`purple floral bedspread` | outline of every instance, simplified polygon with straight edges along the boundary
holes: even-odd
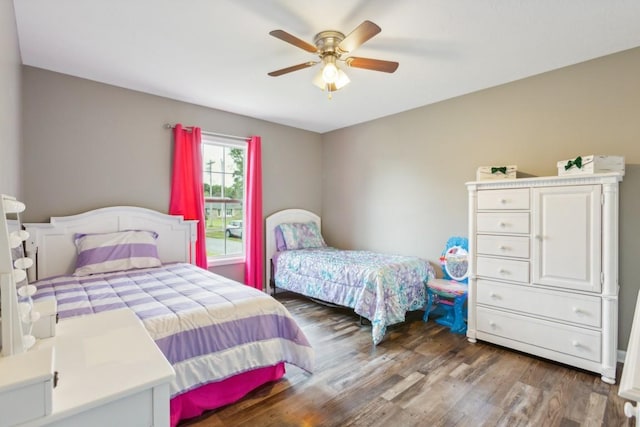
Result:
[[[387,326],[404,321],[406,312],[425,308],[426,299],[426,279],[435,277],[434,270],[428,261],[415,257],[384,254],[367,251],[347,251],[326,247],[326,248],[294,250],[279,253],[276,260],[275,283],[277,287],[298,293],[310,297],[352,308],[358,314],[372,321],[372,336],[374,344],[378,344],[383,339]]]

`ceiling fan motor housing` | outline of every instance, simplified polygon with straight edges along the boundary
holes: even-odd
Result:
[[[327,55],[334,55],[338,59],[343,52],[339,50],[338,45],[344,40],[345,36],[344,34],[338,31],[329,30],[327,31],[323,31],[317,34],[314,38],[314,43],[317,47],[319,56],[323,58]]]

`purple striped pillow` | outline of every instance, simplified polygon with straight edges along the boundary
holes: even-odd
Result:
[[[76,268],[73,276],[85,276],[93,274],[161,266],[161,262],[159,258],[156,243],[157,233],[143,230],[129,230],[120,232],[87,234],[75,234],[75,242],[77,250]]]

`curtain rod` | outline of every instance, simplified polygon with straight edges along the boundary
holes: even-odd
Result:
[[[223,134],[205,131],[201,130],[202,134],[210,136],[219,137],[244,141],[248,141],[251,137],[243,137]],[[168,123],[164,125],[166,129],[171,129],[175,128],[175,125],[169,124]],[[184,128],[188,129],[192,129],[194,127],[192,126],[184,126]]]

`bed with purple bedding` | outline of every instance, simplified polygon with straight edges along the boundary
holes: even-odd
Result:
[[[359,315],[371,321],[373,343],[377,345],[383,339],[388,326],[405,321],[406,312],[424,309],[426,304],[426,281],[435,277],[435,272],[428,261],[414,256],[406,256],[363,251],[339,250],[326,245],[320,231],[320,218],[311,212],[298,209],[291,209],[275,213],[267,218],[267,265],[272,262],[273,270],[268,273],[272,286],[294,292],[308,297],[353,309]]]
[[[205,411],[233,403],[261,385],[281,378],[285,373],[285,362],[311,373],[314,362],[314,352],[302,331],[284,306],[266,293],[192,265],[194,259],[196,235],[195,222],[143,208],[119,206],[99,209],[67,217],[52,217],[49,223],[24,224],[30,236],[26,243],[27,254],[37,261],[28,273],[30,282],[38,286],[34,300],[55,299],[61,323],[65,318],[91,315],[102,311],[127,308],[136,313],[155,342],[174,368],[176,375],[170,386],[170,419],[173,427],[182,419],[195,417]]]

